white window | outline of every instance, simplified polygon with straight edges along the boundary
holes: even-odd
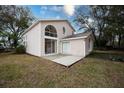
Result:
[[[57,32],[54,26],[50,25],[48,25],[47,27],[46,25],[45,31],[45,35],[48,36],[53,37],[57,37]]]

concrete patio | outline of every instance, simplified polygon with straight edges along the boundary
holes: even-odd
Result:
[[[57,54],[59,55],[55,55],[45,56],[43,57],[57,63],[68,67],[75,63],[83,58],[84,57],[79,56],[75,56],[69,55]]]

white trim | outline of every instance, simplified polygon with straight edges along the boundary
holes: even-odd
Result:
[[[64,42],[62,42],[62,54],[70,54],[70,42],[68,41]],[[68,43],[68,53],[64,53],[63,49],[63,45],[64,43]]]
[[[85,36],[81,37],[77,37],[73,38],[62,39],[62,41],[65,40],[70,40],[81,39],[87,38],[89,36]]]
[[[54,37],[47,36],[43,36],[45,37],[43,38],[50,39],[58,40],[58,38]]]
[[[53,55],[58,53],[58,49],[57,51],[58,47],[57,48],[58,43],[57,45],[58,39],[57,38],[53,38],[52,36],[52,38],[48,36],[47,35],[44,39],[44,55]],[[45,39],[56,40],[55,47],[55,52],[53,53],[46,54],[45,51]]]
[[[92,51],[92,46],[93,44],[90,38],[89,37],[90,41],[90,45],[89,43],[90,47],[91,48],[87,51],[90,52]]]
[[[84,39],[88,37],[90,34],[91,36],[91,32],[87,35],[79,37],[75,37],[62,39],[63,40],[69,40],[80,39]]]
[[[44,56],[56,55],[59,53],[51,53],[49,54],[44,54]]]

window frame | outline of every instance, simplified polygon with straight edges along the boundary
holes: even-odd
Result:
[[[47,25],[45,28],[45,36],[56,37],[57,37],[57,33],[56,28],[52,25]]]

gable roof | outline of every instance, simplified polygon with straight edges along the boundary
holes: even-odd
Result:
[[[34,23],[28,28],[24,31],[23,35],[26,33],[39,23],[42,22],[55,22],[64,21],[68,23],[69,25],[73,30],[74,32],[75,30],[68,20],[64,19],[58,19],[60,20],[52,19],[46,19],[44,20],[39,20]]]
[[[63,40],[68,39],[81,38],[85,38],[89,36],[90,34],[91,36],[91,32],[90,31],[86,31],[86,32],[75,34],[62,38]]]

